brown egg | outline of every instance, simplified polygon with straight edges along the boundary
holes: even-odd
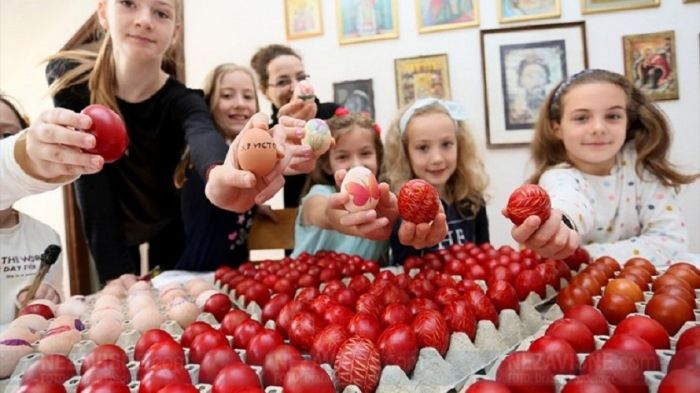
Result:
[[[245,131],[241,138],[238,149],[238,161],[241,169],[249,171],[260,177],[267,175],[275,165],[277,161],[277,152],[275,143],[268,131],[253,128]]]

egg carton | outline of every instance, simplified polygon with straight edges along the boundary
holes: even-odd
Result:
[[[435,348],[427,347],[420,350],[415,368],[411,376],[406,375],[399,366],[385,366],[382,371],[376,393],[414,392],[427,393],[441,393],[448,392],[462,385],[470,375],[482,369],[494,361],[502,354],[510,352],[525,337],[529,336],[539,329],[544,322],[539,313],[532,305],[524,303],[520,307],[520,316],[513,310],[508,309],[500,311],[498,328],[490,321],[485,320],[479,321],[474,342],[466,334],[459,332],[451,334],[449,347],[444,359]],[[361,391],[355,386],[351,385],[344,389],[342,393],[356,393]],[[268,387],[267,393],[283,393],[282,387]],[[324,369],[333,377],[331,364],[323,364]],[[337,388],[339,383],[332,377]]]
[[[645,383],[649,393],[658,393],[659,386],[665,375],[664,373],[653,371],[645,371],[644,373]],[[554,375],[554,381],[555,393],[561,393],[565,385],[570,381],[577,377],[574,375]],[[495,378],[482,375],[474,375],[469,378],[464,386],[458,393],[465,393],[470,386],[481,380],[495,380]]]
[[[661,349],[655,351],[659,361],[660,367],[660,371],[644,371],[645,381],[649,389],[649,393],[656,393],[660,382],[667,373],[669,363],[675,352],[675,344],[682,333],[691,328],[696,326],[700,326],[700,322],[694,321],[687,321],[675,336],[670,337],[671,349]],[[501,363],[507,356],[507,354],[502,354],[493,362],[484,369],[482,374],[474,374],[468,378],[459,393],[464,393],[469,386],[482,379],[495,380],[497,370]],[[533,341],[543,336],[549,324],[547,324],[539,329],[536,333],[520,342],[515,349],[515,351],[526,351]],[[555,392],[559,393],[568,382],[576,377],[576,375],[555,375]],[[604,335],[596,335],[594,338],[595,349],[601,349],[606,342],[611,337]],[[588,355],[583,353],[577,353],[578,368],[582,365]],[[610,325],[611,333],[614,329],[614,326]]]
[[[553,321],[562,318],[564,314],[560,307],[555,303],[545,312],[544,317],[546,320]],[[646,303],[650,300],[654,293],[650,291],[643,291],[644,301],[635,303],[638,312],[643,314]],[[695,289],[695,306],[694,310],[696,321],[700,321],[700,289]],[[601,296],[592,296],[594,306],[598,306],[597,305],[601,298]]]

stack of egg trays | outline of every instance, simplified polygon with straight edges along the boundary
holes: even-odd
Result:
[[[696,321],[687,321],[676,334],[670,338],[670,349],[655,350],[660,362],[660,371],[645,371],[644,374],[646,384],[650,393],[657,393],[659,385],[667,373],[669,363],[675,352],[675,347],[678,340],[685,331],[696,326],[700,326],[700,318]],[[485,369],[485,375],[473,375],[469,377],[459,393],[464,393],[469,386],[482,379],[491,380],[496,380],[496,373],[500,364],[507,355],[507,353],[498,357],[498,359]],[[523,341],[517,346],[516,351],[526,351],[532,342],[538,338],[543,336],[550,323],[544,326],[533,336]],[[555,375],[554,379],[555,385],[555,393],[559,393],[568,382],[576,377],[576,375]],[[599,335],[594,337],[595,349],[599,349],[603,346],[610,336]],[[579,368],[583,364],[588,354],[581,353],[577,354]],[[615,325],[609,325],[610,331],[614,333]]]
[[[557,294],[553,287],[547,286],[547,296],[544,300],[535,293],[530,293],[520,305],[519,314],[509,309],[502,310],[499,314],[499,325],[498,329],[491,321],[478,321],[476,336],[473,343],[465,333],[452,333],[450,341],[450,346],[444,358],[433,348],[422,348],[416,366],[411,376],[406,375],[399,366],[388,366],[383,368],[376,393],[412,392],[431,393],[445,393],[461,387],[471,375],[483,369],[498,359],[500,355],[510,352],[524,339],[534,334],[545,322],[536,307],[547,303]],[[253,319],[260,321],[261,309],[254,301],[246,304],[243,296],[236,296],[235,289],[229,295],[235,306],[249,313]],[[331,365],[321,365],[330,375],[337,387],[339,386]],[[281,387],[271,386],[266,389],[266,393],[284,393]],[[360,392],[356,386],[350,385],[344,389],[343,393]],[[227,286],[217,282],[214,286],[227,292]],[[274,329],[275,321],[268,321],[264,327]],[[397,274],[403,271],[401,267],[389,268]],[[372,282],[375,276],[370,273],[364,273]],[[415,268],[410,272],[413,277],[418,272]],[[486,285],[483,281],[476,281],[485,289]],[[348,283],[351,278],[344,278],[344,284]],[[461,280],[460,276],[454,276],[455,280]],[[562,280],[562,285],[566,285],[566,280]],[[324,286],[322,282],[320,289]]]

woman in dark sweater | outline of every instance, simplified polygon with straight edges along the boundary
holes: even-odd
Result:
[[[294,97],[295,88],[299,82],[308,78],[300,55],[288,46],[273,44],[258,50],[251,60],[251,67],[257,72],[260,92],[272,103],[272,125],[276,124],[280,116],[288,116],[306,121],[313,118],[328,119],[332,117],[339,105],[331,102],[322,104],[316,97],[312,100],[304,100]],[[306,174],[285,175],[284,198],[284,207],[297,207],[307,178]]]

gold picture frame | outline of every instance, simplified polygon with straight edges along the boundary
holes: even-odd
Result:
[[[512,23],[533,20],[559,18],[561,15],[561,7],[560,0],[543,0],[539,2],[531,2],[523,7],[514,7],[509,0],[497,0],[498,18],[500,23]]]
[[[339,44],[344,45],[372,41],[398,38],[398,25],[397,0],[336,0],[336,7],[337,25]]]
[[[683,0],[683,3],[693,3],[700,2],[700,0]]]
[[[625,75],[633,84],[657,101],[679,99],[679,87],[676,63],[676,55],[675,34],[673,30],[653,33],[623,36]]]
[[[433,97],[445,99],[451,99],[451,93],[448,58],[448,54],[437,54],[432,55],[395,59],[395,76],[398,107],[401,107],[417,99],[428,97]]]
[[[660,5],[660,0],[581,0],[581,12],[584,14],[588,14],[624,10],[657,7]]]
[[[455,3],[448,0],[443,0],[439,3],[431,0],[415,0],[416,14],[418,29],[419,33],[428,33],[456,29],[479,26],[480,22],[479,15],[479,4],[478,0],[457,0]]]
[[[322,35],[324,30],[321,4],[321,0],[284,0],[285,24],[286,37],[288,41]]]

